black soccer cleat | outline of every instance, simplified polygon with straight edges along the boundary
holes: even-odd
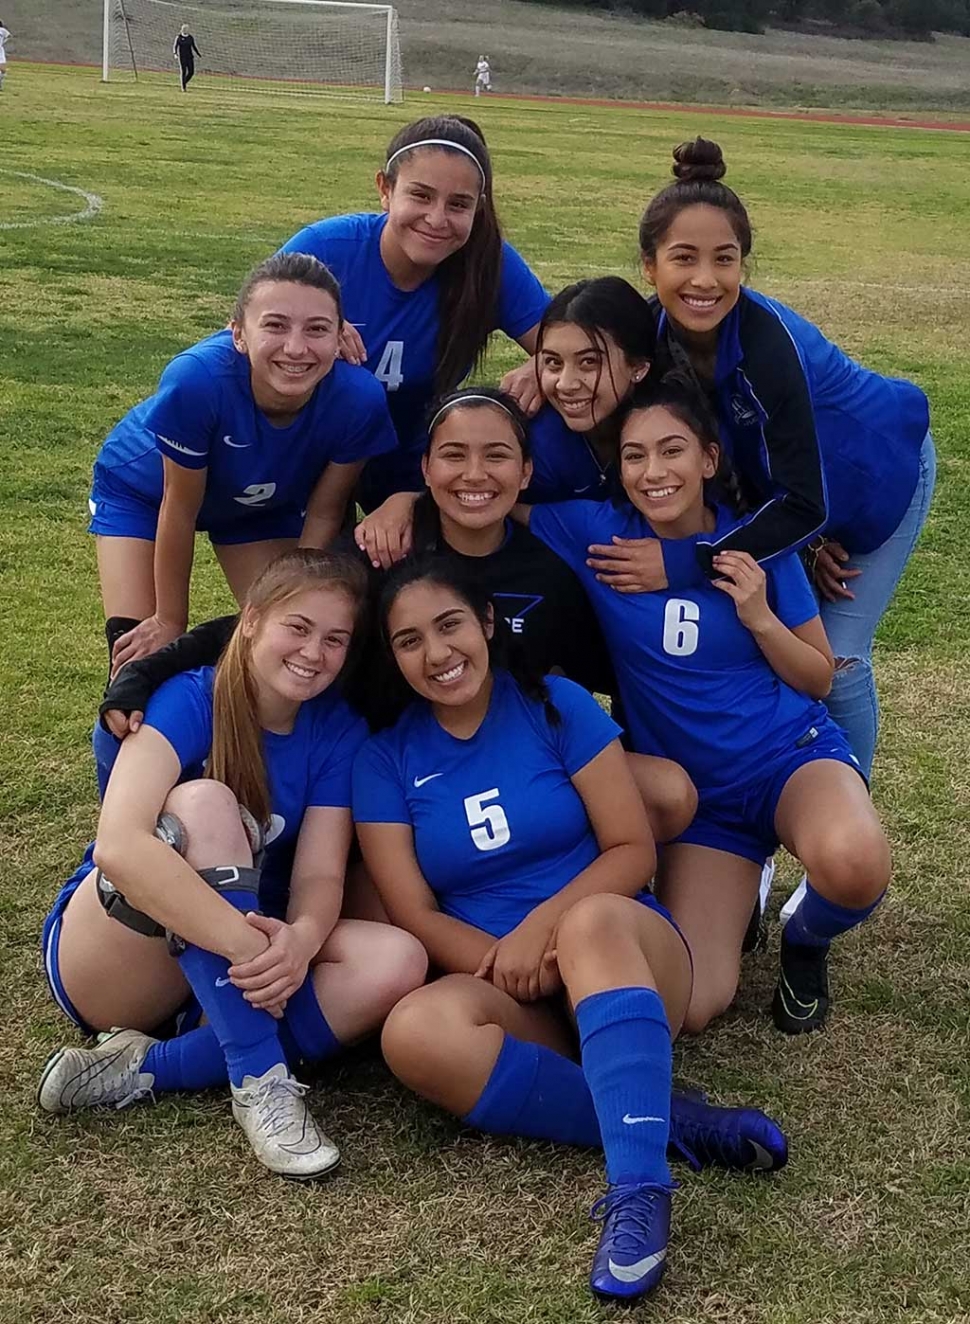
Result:
[[[827,966],[829,948],[788,943],[783,933],[781,948],[781,966],[772,1004],[773,1021],[778,1029],[792,1035],[808,1033],[822,1028],[830,1006]]]

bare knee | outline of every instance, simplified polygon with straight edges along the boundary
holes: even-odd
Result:
[[[388,925],[374,925],[379,935],[373,953],[372,973],[369,978],[369,991],[376,1018],[382,1021],[401,1000],[422,987],[427,976],[428,958],[423,945],[412,935],[401,929]]]
[[[869,823],[854,823],[841,830],[831,830],[805,863],[814,887],[830,900],[849,909],[863,909],[878,899],[888,886],[890,875],[890,855],[888,842],[877,821]]]
[[[655,804],[647,806],[656,841],[663,842],[673,840],[681,834],[692,822],[697,810],[698,798],[696,788],[685,770],[675,763],[670,761],[655,789]]]
[[[686,771],[673,761],[656,757],[630,754],[628,761],[646,810],[655,839],[659,842],[669,841],[680,835],[692,821],[696,812],[698,800],[696,789]]]
[[[722,978],[699,983],[695,982],[687,1012],[682,1027],[684,1033],[695,1035],[705,1030],[710,1022],[728,1010],[732,1004],[737,990],[738,976],[736,971],[732,979],[726,972]]]
[[[208,779],[198,779],[173,787],[166,800],[164,810],[178,818],[185,831],[185,845],[182,853],[192,867],[198,869],[231,864],[250,864],[252,859],[250,844],[240,816],[239,805],[233,792],[223,783]]]
[[[608,953],[611,962],[635,951],[637,956],[644,959],[631,917],[631,907],[637,904],[629,898],[613,894],[597,894],[580,899],[560,919],[556,936],[557,957],[560,973],[567,988],[574,988],[577,980],[582,980]]]
[[[630,935],[630,905],[635,904],[630,898],[610,893],[603,893],[584,897],[571,906],[560,919],[557,931],[557,947],[561,959],[573,957],[592,948],[627,939]]]
[[[448,975],[429,985],[415,989],[399,1000],[389,1012],[382,1031],[381,1046],[385,1060],[396,1077],[411,1088],[423,1093],[422,1084],[429,1071],[437,1068],[448,1058],[456,1040],[464,1037],[475,1022],[464,996],[463,982],[472,977],[460,975]]]

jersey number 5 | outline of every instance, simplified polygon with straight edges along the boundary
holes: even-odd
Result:
[[[664,616],[663,643],[664,651],[673,656],[687,656],[693,654],[698,646],[698,624],[700,612],[697,604],[688,600],[670,599],[666,604]]]
[[[374,373],[375,378],[383,384],[388,392],[396,391],[401,385],[404,379],[403,370],[403,356],[404,342],[399,340],[393,340],[386,343],[378,365]]]
[[[487,805],[485,802],[496,798],[500,793],[497,787],[493,789],[465,798],[463,803],[470,828],[472,841],[479,851],[489,851],[502,847],[510,840],[510,830],[504,810],[499,804]]]

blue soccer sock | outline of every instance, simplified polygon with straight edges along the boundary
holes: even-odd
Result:
[[[492,1134],[521,1136],[590,1147],[600,1146],[599,1124],[588,1087],[580,1066],[546,1046],[521,1041],[506,1033],[500,1052],[481,1096],[463,1120],[475,1128]]]
[[[341,1051],[342,1046],[329,1025],[318,1002],[311,973],[307,973],[302,985],[287,1001],[283,1019],[278,1025],[279,1036],[291,1064],[295,1064],[301,1060],[308,1062],[319,1062]]]
[[[175,1038],[160,1041],[150,1048],[140,1069],[154,1075],[153,1091],[160,1093],[174,1091],[194,1091],[225,1085],[228,1079],[226,1056],[211,1025],[204,1025],[188,1033]]]
[[[807,880],[805,894],[783,929],[783,935],[786,942],[800,946],[827,947],[833,939],[862,923],[873,913],[883,899],[884,892],[869,906],[859,909],[851,909],[827,900],[813,888],[811,882]]]
[[[656,991],[637,986],[599,992],[582,999],[575,1011],[580,1035],[582,1066],[596,1108],[605,1155],[607,1177],[610,1183],[672,1182],[666,1159],[669,1128],[672,1069],[671,1037],[662,1001]]]
[[[272,1067],[286,1060],[277,1032],[277,1023],[268,1012],[253,1007],[228,978],[229,961],[224,957],[200,947],[189,944],[178,958],[178,962],[198,1001],[223,1051],[231,1084],[240,1086],[245,1075],[259,1077]],[[220,895],[237,910],[247,912],[254,908],[255,897],[251,891],[241,890],[220,890]]]

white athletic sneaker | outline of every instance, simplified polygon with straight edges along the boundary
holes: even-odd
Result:
[[[97,1046],[93,1048],[64,1047],[54,1052],[46,1062],[38,1088],[38,1102],[45,1111],[58,1114],[91,1107],[109,1105],[119,1109],[151,1095],[155,1077],[150,1073],[141,1073],[140,1068],[149,1049],[157,1040],[133,1029],[116,1029],[99,1036]]]
[[[304,1180],[322,1176],[338,1165],[340,1158],[339,1151],[319,1129],[304,1100],[308,1088],[289,1075],[282,1062],[271,1068],[260,1077],[244,1076],[242,1086],[231,1086],[233,1115],[244,1131],[258,1159],[273,1172],[291,1179]]]
[[[806,893],[807,877],[803,876],[798,886],[792,893],[784,904],[780,912],[780,922],[783,927],[794,913],[798,907]]]

